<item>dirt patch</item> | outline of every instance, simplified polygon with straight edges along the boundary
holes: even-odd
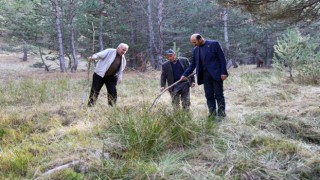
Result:
[[[87,63],[84,61],[79,62],[78,70],[77,73],[72,73],[68,72],[64,73],[61,73],[58,65],[56,62],[52,62],[51,67],[55,69],[50,72],[46,72],[43,68],[36,68],[32,65],[36,63],[41,63],[40,57],[34,55],[30,55],[28,61],[22,61],[22,53],[14,53],[2,52],[0,55],[0,81],[15,80],[24,78],[39,79],[37,80],[55,79],[59,78],[63,75],[72,78],[83,78],[87,76]],[[90,70],[93,72],[93,69]]]
[[[87,62],[84,60],[80,60],[79,63],[78,68],[76,73],[67,72],[61,74],[59,66],[57,62],[51,61],[46,61],[52,70],[48,72],[43,68],[37,68],[32,66],[37,63],[41,63],[40,56],[36,55],[32,55],[28,56],[28,61],[22,61],[22,53],[6,52],[0,52],[0,81],[17,80],[27,78],[41,80],[59,79],[59,78],[63,77],[79,79],[86,79],[88,74],[87,69]],[[150,70],[149,73],[142,73],[138,71],[133,70],[129,68],[126,68],[125,76],[131,76],[139,78],[139,77],[146,78],[153,78],[158,81],[158,71],[154,71]],[[91,67],[90,72],[90,79],[93,73],[93,67]]]

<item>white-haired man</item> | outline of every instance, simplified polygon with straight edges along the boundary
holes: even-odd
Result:
[[[89,57],[88,60],[90,62],[97,60],[99,60],[96,65],[93,76],[93,80],[89,98],[88,105],[90,107],[94,105],[99,95],[101,89],[103,85],[106,85],[107,90],[108,94],[108,104],[111,106],[115,105],[117,98],[117,90],[116,85],[120,83],[122,79],[123,71],[125,69],[126,63],[125,54],[128,50],[129,46],[124,43],[120,43],[116,49],[112,48],[108,48]]]

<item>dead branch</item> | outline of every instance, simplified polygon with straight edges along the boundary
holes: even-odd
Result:
[[[83,161],[77,160],[75,161],[73,161],[69,163],[65,164],[55,167],[54,168],[47,171],[40,176],[41,177],[35,178],[38,179],[42,177],[47,176],[54,173],[65,169],[74,167],[82,162]]]
[[[42,54],[41,48],[39,45],[39,51],[42,62],[45,67],[45,71],[49,72],[49,67],[51,66],[46,65],[46,64],[42,56],[43,52]]]

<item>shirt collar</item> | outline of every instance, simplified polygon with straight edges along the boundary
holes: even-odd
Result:
[[[176,64],[178,61],[178,59],[173,60],[175,61],[171,61],[172,64]]]

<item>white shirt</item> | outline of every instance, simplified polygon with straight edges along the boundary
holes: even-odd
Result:
[[[103,78],[106,72],[109,68],[112,63],[115,59],[117,52],[117,50],[115,49],[109,48],[97,53],[92,56],[94,60],[99,60],[97,64],[96,65],[94,72]],[[123,71],[125,68],[126,64],[126,60],[124,55],[122,55],[121,65],[116,75],[118,77],[117,84],[122,80]]]

